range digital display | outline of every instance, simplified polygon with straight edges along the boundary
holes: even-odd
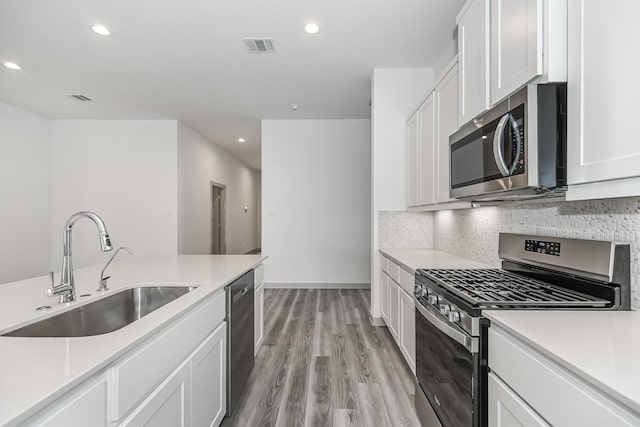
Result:
[[[561,246],[559,242],[546,241],[532,240],[525,240],[525,251],[531,252],[535,252],[547,255],[560,256],[560,246]]]

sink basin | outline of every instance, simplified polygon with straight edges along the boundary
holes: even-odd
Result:
[[[115,331],[141,318],[196,288],[192,286],[152,286],[150,287],[137,287],[123,290],[105,298],[77,307],[71,310],[34,323],[4,334],[3,336],[24,337],[79,337],[99,335]]]

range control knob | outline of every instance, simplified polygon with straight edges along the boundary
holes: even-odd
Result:
[[[448,318],[449,322],[454,323],[459,322],[460,320],[460,313],[457,311],[453,310],[448,312]]]
[[[414,290],[415,296],[419,298],[422,297],[424,297],[426,295],[426,291],[423,287],[419,285],[415,285]]]
[[[431,294],[428,297],[428,301],[431,305],[435,306],[438,304],[439,300],[438,296]]]
[[[443,304],[445,305],[440,305],[439,310],[440,308],[440,312],[443,316],[447,316],[447,315],[451,309],[451,306],[447,304]]]

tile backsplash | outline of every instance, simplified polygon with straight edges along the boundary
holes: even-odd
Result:
[[[379,248],[433,248],[433,213],[394,212],[387,211],[379,213]]]
[[[635,310],[640,310],[640,280],[639,261],[640,235],[640,198],[628,198],[575,202],[567,202],[491,207],[481,207],[472,209],[439,211],[433,214],[433,248],[499,267],[500,263],[498,256],[498,232],[512,232],[551,236],[627,242],[631,243],[631,283],[632,305]]]

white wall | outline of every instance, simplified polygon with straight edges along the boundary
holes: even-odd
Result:
[[[371,316],[375,319],[380,318],[379,273],[380,268],[378,251],[379,247],[379,211],[406,211],[406,165],[405,122],[411,110],[424,100],[432,88],[434,76],[432,68],[423,69],[373,69],[372,79],[371,172],[371,250],[370,254],[371,272]]]
[[[54,120],[52,127],[52,213],[49,225],[51,230],[51,261],[57,272],[61,268],[63,227],[68,217],[77,211],[88,210],[96,212],[105,222],[115,247],[128,246],[137,254],[177,254],[177,122],[172,120]],[[89,220],[83,219],[74,225],[73,240],[74,267],[103,262],[112,254],[100,252],[96,226]]]
[[[358,284],[369,283],[370,213],[370,120],[262,120],[262,195],[263,205],[262,240],[263,254],[270,256],[265,265],[265,282],[275,284]]]
[[[260,219],[260,172],[246,165],[221,148],[183,124],[178,123],[178,252],[182,254],[211,254],[211,181],[226,185],[226,248],[228,254],[242,254],[260,247],[259,223]],[[248,213],[244,212],[244,206],[248,206]]]
[[[50,120],[5,104],[0,103],[0,198],[1,202],[0,215],[0,258],[1,262],[0,275],[0,283],[46,274],[49,269],[50,246],[51,180],[51,124]]]

